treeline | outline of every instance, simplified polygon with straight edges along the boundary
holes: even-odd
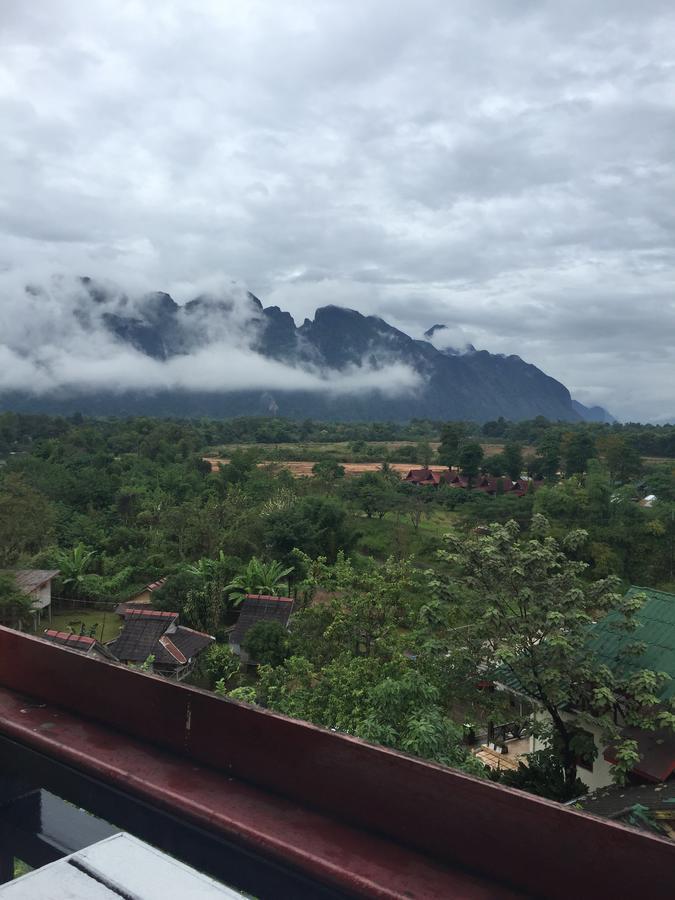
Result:
[[[256,443],[260,445],[282,443],[323,443],[373,441],[412,441],[437,439],[442,423],[428,420],[412,419],[409,423],[373,422],[359,423],[321,422],[308,419],[302,421],[258,416],[227,419],[159,419],[148,417],[136,417],[123,419],[83,417],[79,414],[67,417],[0,412],[0,453],[7,453],[30,446],[33,441],[61,437],[84,426],[113,443],[123,440],[122,448],[134,441],[140,442],[151,432],[180,437],[203,449],[223,444]]]

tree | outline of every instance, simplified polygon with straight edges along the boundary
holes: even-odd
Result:
[[[334,562],[340,549],[349,551],[354,544],[358,536],[347,516],[347,512],[343,504],[329,497],[303,497],[289,509],[285,511],[272,512],[267,516],[265,526],[265,538],[270,555],[282,560],[287,564],[291,564],[293,557],[293,550],[297,548],[313,557],[324,556]]]
[[[54,560],[60,571],[59,580],[65,595],[76,598],[81,594],[85,578],[96,556],[95,552],[86,548],[84,544],[80,543],[70,550],[57,550],[54,554]]]
[[[336,481],[345,477],[345,467],[332,460],[323,460],[314,464],[312,468],[313,475],[319,479],[331,489]]]
[[[584,485],[588,499],[588,509],[592,524],[604,524],[609,520],[611,499],[612,494],[607,469],[596,459],[589,459],[587,466],[587,472]]]
[[[519,443],[513,442],[509,442],[505,444],[502,455],[504,471],[512,480],[518,480],[522,475],[524,465],[522,447]]]
[[[345,499],[350,500],[370,518],[374,515],[381,519],[396,506],[397,497],[395,487],[399,480],[397,476],[385,471],[380,472],[366,472],[355,478],[351,478],[345,483],[342,495]]]
[[[47,498],[28,484],[22,475],[10,472],[0,484],[0,568],[14,565],[23,555],[36,553],[49,544],[55,520],[54,510]]]
[[[416,449],[416,461],[420,463],[425,467],[428,467],[432,461],[434,454],[433,448],[431,446],[428,442],[418,442]]]
[[[451,721],[439,687],[424,673],[418,670],[415,659],[404,653],[420,614],[423,576],[407,562],[388,561],[381,567],[372,566],[358,573],[343,555],[332,568],[324,560],[307,567],[321,586],[335,595],[329,603],[306,608],[295,615],[290,640],[290,655],[280,666],[261,666],[257,697],[261,704],[279,712],[445,764],[457,766],[479,775],[485,771],[462,743],[462,729]]]
[[[9,573],[0,573],[0,623],[10,627],[23,626],[32,623],[33,609],[31,598],[19,589],[13,575]]]
[[[399,509],[405,512],[415,532],[417,532],[421,523],[424,514],[428,513],[430,504],[434,498],[429,487],[417,485],[406,482],[402,482],[399,486],[399,496],[401,499],[399,503]]]
[[[256,663],[274,666],[281,665],[288,655],[289,651],[289,639],[287,630],[278,622],[266,621],[261,621],[252,626],[244,637],[243,648],[248,654],[250,659]]]
[[[642,464],[640,454],[626,438],[617,434],[602,435],[597,441],[597,449],[603,459],[608,470],[611,483],[619,482],[624,483],[632,477],[639,474],[642,468]]]
[[[441,464],[450,468],[459,464],[459,460],[460,448],[466,437],[467,433],[467,428],[465,424],[461,422],[451,422],[445,424],[441,430],[441,441],[438,450],[438,457]]]
[[[288,577],[293,570],[293,566],[285,567],[279,562],[275,560],[267,563],[253,557],[247,564],[224,589],[235,605],[239,605],[246,594],[260,594],[272,596],[278,595],[281,582]]]
[[[239,658],[230,648],[227,644],[213,643],[202,657],[202,665],[205,672],[208,676],[212,686],[221,679],[225,682],[229,681],[240,671],[240,662]]]
[[[663,676],[646,669],[622,668],[620,660],[613,671],[599,661],[593,649],[589,627],[596,617],[617,610],[621,628],[629,632],[635,627],[635,615],[645,598],[623,598],[617,591],[621,583],[614,576],[591,582],[581,580],[588,564],[569,558],[586,542],[586,532],[572,531],[559,543],[550,536],[546,518],[534,515],[529,539],[521,539],[516,522],[489,526],[486,533],[462,539],[447,537],[449,548],[441,557],[454,566],[459,582],[467,591],[475,625],[465,631],[453,652],[476,662],[476,676],[491,670],[494,678],[510,684],[548,714],[548,723],[541,732],[560,761],[567,787],[576,785],[578,756],[597,752],[590,748],[584,724],[592,725],[601,732],[604,742],[616,744],[620,761],[614,770],[620,780],[637,760],[635,742],[624,740],[616,723],[618,715],[626,724],[649,728],[674,724],[675,716],[657,707]],[[645,647],[629,643],[624,652],[634,660]]]
[[[586,471],[588,459],[597,457],[597,452],[593,435],[586,429],[579,429],[564,434],[561,443],[561,455],[566,476],[574,474],[581,474]]]
[[[557,476],[561,463],[561,440],[559,432],[549,428],[542,437],[538,445],[537,454],[535,461],[535,468],[536,472],[545,478],[553,480]]]
[[[470,487],[479,472],[481,463],[485,454],[480,444],[476,442],[471,442],[463,446],[459,454],[458,462],[463,475],[468,478]]]

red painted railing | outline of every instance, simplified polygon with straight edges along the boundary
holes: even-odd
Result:
[[[356,895],[390,897],[493,897],[523,895],[546,897],[670,897],[675,861],[675,844],[568,808],[263,710],[224,700],[210,693],[91,658],[0,627],[0,732],[185,815],[265,853],[282,858]],[[26,695],[46,705],[26,703]]]

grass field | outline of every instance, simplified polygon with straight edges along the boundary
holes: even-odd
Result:
[[[364,516],[356,516],[355,525],[361,536],[356,548],[359,553],[379,559],[384,559],[391,555],[399,557],[412,556],[414,561],[429,564],[434,560],[436,551],[442,544],[442,535],[453,531],[457,515],[448,511],[435,511],[430,515],[424,515],[416,532],[407,516],[398,517],[390,514],[381,519],[374,517],[369,519]]]
[[[257,449],[262,455],[262,461],[258,462],[258,466],[276,464],[290,471],[295,478],[311,477],[314,464],[321,459],[329,459],[343,465],[347,475],[359,475],[366,472],[379,470],[386,455],[389,451],[403,447],[410,447],[410,461],[390,463],[391,469],[403,477],[410,469],[420,465],[416,460],[416,446],[415,442],[397,441],[389,442],[368,442],[368,447],[382,450],[381,456],[369,456],[353,461],[353,455],[348,442],[330,443],[296,443],[222,445],[203,458],[210,463],[213,471],[217,471],[220,464],[227,464],[232,453],[244,449]],[[482,443],[486,458],[502,452],[502,444],[492,443]],[[534,455],[534,448],[526,447],[523,452],[526,459]],[[445,466],[434,464],[430,467],[437,471],[443,471]],[[431,442],[431,446],[436,450],[439,446],[438,442]]]
[[[44,615],[42,621],[36,630],[38,634],[49,628],[65,632],[73,631],[79,634],[81,622],[85,627],[85,634],[89,635],[91,627],[96,626],[96,638],[104,643],[117,637],[122,619],[113,612],[89,611],[74,609],[53,614],[51,624]]]

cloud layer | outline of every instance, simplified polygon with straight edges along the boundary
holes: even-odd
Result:
[[[38,396],[62,392],[69,393],[180,390],[217,392],[246,390],[283,392],[297,390],[338,394],[349,394],[372,389],[390,397],[420,386],[421,378],[412,368],[396,362],[376,368],[366,363],[338,371],[305,364],[301,367],[262,356],[252,348],[263,325],[258,312],[242,288],[219,285],[216,302],[227,302],[229,313],[219,309],[215,316],[206,309],[187,315],[182,307],[178,313],[180,331],[186,342],[185,351],[163,359],[153,358],[116,337],[106,324],[106,317],[119,314],[130,320],[142,309],[142,299],[119,291],[96,303],[76,278],[52,278],[46,285],[34,285],[27,290],[16,282],[17,272],[10,277],[0,275],[0,393],[8,391],[27,392]]]
[[[44,281],[53,271],[106,276],[140,290],[166,290],[186,300],[205,276],[228,276],[300,317],[331,301],[378,314],[416,336],[441,321],[467,341],[495,352],[516,352],[561,380],[585,403],[600,402],[623,419],[675,419],[675,300],[673,293],[675,258],[675,55],[672,47],[675,13],[667,0],[595,0],[483,0],[461,5],[436,1],[343,3],[338,0],[151,2],[147,0],[3,0],[0,15],[0,269]],[[63,336],[59,369],[77,381],[99,376],[69,350]],[[16,377],[29,358],[4,348],[0,378]],[[11,291],[0,295],[0,325],[16,315]],[[197,377],[191,373],[143,372],[149,382]],[[43,325],[26,318],[28,341]],[[205,358],[202,371],[213,376],[212,361]]]

